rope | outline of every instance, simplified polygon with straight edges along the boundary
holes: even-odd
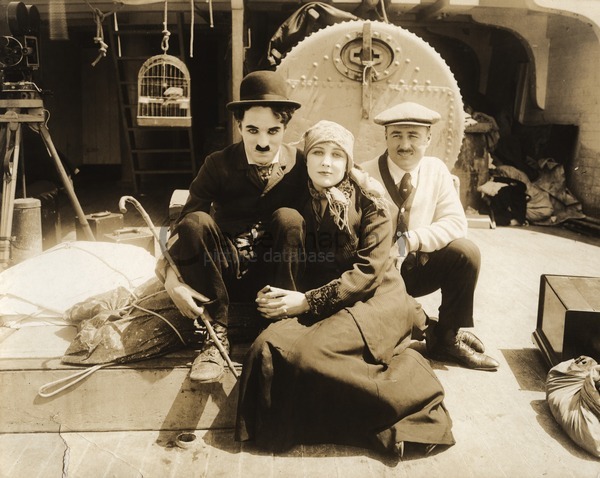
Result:
[[[168,0],[165,0],[164,5],[164,14],[163,29],[162,34],[163,32],[163,37],[161,45],[161,49],[162,49],[164,54],[166,55],[169,48],[169,40],[170,34],[167,23],[168,21]]]
[[[129,289],[134,289],[133,283],[126,274],[122,272],[118,269],[109,264],[107,261],[93,253],[85,249],[75,245],[71,243],[65,243],[65,248],[71,248],[79,250],[88,254],[100,261],[110,269],[123,277],[127,281],[129,285]]]
[[[112,363],[94,365],[93,367],[86,368],[66,377],[50,382],[40,387],[37,394],[44,398],[51,397],[73,386],[98,370],[104,367],[115,364],[111,362]],[[64,385],[54,390],[52,388],[62,384]]]
[[[114,30],[116,34],[117,41],[118,57],[121,58],[122,54],[121,43],[121,39],[119,33],[119,28],[117,14],[115,11],[114,16]]]
[[[187,345],[187,343],[179,332],[175,327],[175,326],[168,321],[165,317],[161,315],[156,312],[144,308],[136,304],[132,304],[131,307],[136,308],[144,312],[148,313],[157,317],[164,321],[166,324],[170,326],[172,330],[176,333],[183,345]]]
[[[100,60],[106,56],[108,48],[108,44],[104,43],[104,37],[102,23],[106,15],[102,13],[99,9],[94,9],[94,18],[96,25],[96,35],[94,38],[95,43],[99,44],[99,51],[98,55],[94,61],[92,62],[92,66],[96,66]]]
[[[142,307],[139,304],[133,303],[121,309],[124,311],[127,309],[136,308],[144,312],[148,313],[157,317],[164,321],[177,335],[183,345],[187,345],[187,343],[174,325],[165,317],[158,313]],[[132,292],[132,294],[138,302],[141,302],[162,294],[167,294],[167,290],[163,289],[150,294],[145,296],[138,299]]]
[[[195,16],[194,0],[190,0],[191,9],[190,13],[191,15],[190,36],[190,48],[189,46],[190,52],[190,58],[193,58],[194,38]]]
[[[213,7],[212,0],[206,0],[206,1],[209,5],[209,14],[210,24],[210,28],[214,28],[213,9]]]
[[[45,311],[55,314],[59,317],[63,315],[63,311],[49,307],[45,305],[34,302],[28,299],[12,293],[8,292],[0,294],[0,298],[3,297],[11,297],[13,298],[34,306],[41,310],[34,313],[39,314]],[[22,320],[36,315],[30,314],[30,315],[23,318]]]
[[[367,119],[370,111],[371,111],[371,107],[372,99],[370,87],[370,81],[372,78],[374,70],[374,61],[367,61],[362,63],[364,66],[362,74],[362,112],[363,118]],[[365,105],[365,97],[368,92],[368,105]]]
[[[385,4],[385,0],[380,0],[381,7],[383,18],[385,23],[389,23],[389,22],[386,11]]]
[[[375,69],[374,68],[374,61],[370,61],[366,62],[363,62],[364,67],[363,70],[362,80],[362,84],[366,86],[369,82],[368,83],[369,74],[373,75],[371,70]]]
[[[98,55],[94,61],[92,62],[92,66],[96,66],[99,61],[106,56],[108,49],[108,44],[104,43],[104,38],[103,27],[102,25],[105,18],[117,12],[115,11],[105,13],[90,4],[89,0],[85,0],[86,4],[89,6],[93,13],[95,24],[96,22],[96,35],[94,38],[95,43],[99,44],[99,51]]]

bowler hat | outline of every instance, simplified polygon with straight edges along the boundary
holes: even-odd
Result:
[[[417,103],[409,102],[405,102],[394,106],[380,113],[374,119],[374,123],[386,126],[405,124],[409,125],[430,126],[441,119],[441,115],[437,112]]]
[[[249,73],[243,79],[240,86],[240,100],[231,102],[226,105],[227,110],[231,110],[241,106],[258,106],[287,105],[300,108],[301,104],[297,102],[289,100],[287,96],[287,86],[283,77],[277,72],[266,70],[262,70]]]

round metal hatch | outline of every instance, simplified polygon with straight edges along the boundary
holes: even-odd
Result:
[[[298,141],[304,131],[321,119],[336,121],[352,131],[356,138],[355,155],[357,163],[372,159],[385,151],[384,129],[372,121],[379,112],[403,101],[415,101],[437,111],[442,115],[442,120],[432,127],[432,142],[427,153],[441,158],[451,170],[460,152],[464,130],[464,115],[462,99],[456,80],[445,62],[433,47],[416,35],[398,26],[381,22],[369,22],[360,20],[340,23],[319,30],[298,43],[283,59],[277,69],[286,79],[290,88],[290,98],[302,104],[286,130],[286,142]]]

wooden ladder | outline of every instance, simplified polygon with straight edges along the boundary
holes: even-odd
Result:
[[[134,190],[137,192],[144,187],[144,180],[149,183],[151,177],[161,177],[155,184],[187,188],[197,172],[192,127],[142,126],[137,125],[137,87],[138,73],[143,63],[150,57],[161,53],[163,19],[161,15],[144,15],[144,23],[134,22],[136,16],[125,17],[119,16],[118,32],[112,21],[110,31],[110,50],[116,73],[123,135],[127,158],[130,164]],[[184,33],[184,13],[171,13],[169,17],[168,28],[171,34],[168,54],[178,57],[185,62]],[[120,37],[121,56],[119,56],[118,43]],[[166,176],[171,176],[174,180],[168,180]]]

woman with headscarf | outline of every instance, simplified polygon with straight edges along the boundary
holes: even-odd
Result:
[[[304,134],[311,201],[304,207],[305,243],[300,248],[305,269],[299,292],[266,286],[257,296],[258,309],[265,318],[277,321],[261,333],[247,353],[241,378],[236,426],[236,441],[254,440],[259,447],[278,452],[284,451],[297,444],[330,443],[363,447],[402,454],[405,442],[419,444],[425,452],[437,445],[454,444],[450,418],[443,404],[444,391],[428,362],[416,351],[409,348],[412,325],[417,315],[423,313],[416,301],[406,294],[404,285],[389,253],[392,242],[392,225],[379,184],[353,165],[353,134],[337,123],[322,120]]]

